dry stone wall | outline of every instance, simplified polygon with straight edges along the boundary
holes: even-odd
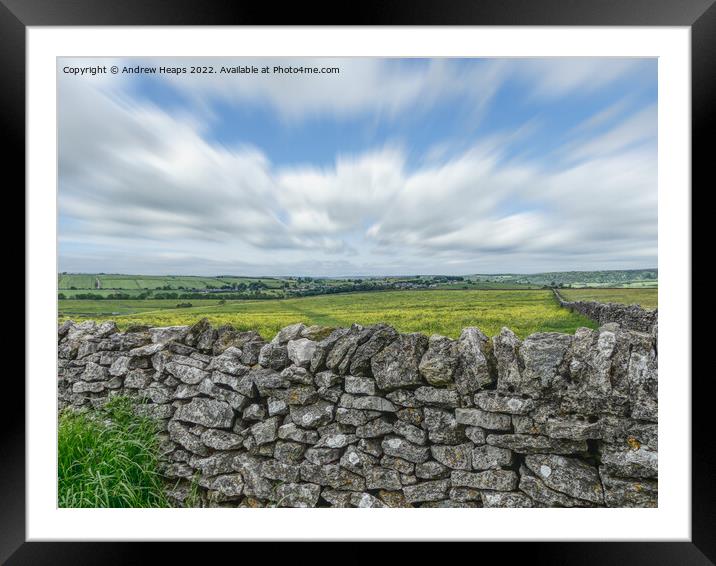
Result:
[[[637,305],[627,305],[612,303],[602,303],[591,301],[566,301],[557,290],[553,290],[561,307],[578,312],[600,324],[616,323],[624,328],[644,332],[651,332],[658,325],[658,309],[645,309]]]
[[[113,322],[67,322],[58,327],[58,407],[90,410],[118,394],[138,397],[137,411],[159,419],[162,431],[162,470],[175,505],[323,507],[651,507],[657,505],[657,363],[656,332],[637,332],[610,322],[597,330],[581,328],[575,334],[537,333],[522,340],[506,328],[491,339],[476,328],[466,328],[458,339],[400,333],[386,325],[332,329],[298,324],[284,328],[268,343],[255,332],[239,332],[230,327],[213,328],[204,320],[192,327],[132,328],[120,333]]]

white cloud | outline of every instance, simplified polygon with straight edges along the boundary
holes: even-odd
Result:
[[[491,136],[458,153],[444,149],[415,165],[399,147],[385,146],[357,155],[338,155],[331,166],[277,166],[269,156],[251,147],[231,148],[208,142],[200,122],[171,114],[147,103],[138,103],[114,83],[60,79],[60,155],[61,269],[69,270],[159,273],[347,274],[518,271],[655,265],[656,261],[656,109],[651,106],[618,122],[614,111],[612,128],[596,137],[583,135],[543,163],[507,158],[511,144],[521,136]],[[450,95],[453,88],[478,96],[478,105],[487,103],[508,71],[500,61],[489,67],[486,77],[465,73],[446,61],[432,62],[424,73],[409,69],[393,73],[373,60],[340,60],[350,83],[330,83],[334,80],[267,82],[218,81],[181,86],[202,101],[207,91],[236,100],[266,99],[290,119],[318,111],[341,115],[369,110],[392,113]],[[569,62],[534,76],[540,96],[571,92],[587,83],[588,73]],[[601,73],[604,85],[628,72],[629,64],[618,64]],[[525,78],[543,65],[530,64],[520,70]],[[526,124],[524,136],[532,131],[535,124]]]
[[[582,94],[596,91],[634,73],[640,63],[640,59],[626,58],[555,57],[523,60],[517,62],[514,68],[521,77],[529,83],[531,93],[538,97],[551,97],[564,96],[570,94]]]

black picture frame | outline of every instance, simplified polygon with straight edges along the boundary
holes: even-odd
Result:
[[[442,0],[371,0],[345,7],[338,3],[241,3],[224,0],[0,0],[0,118],[6,143],[4,174],[11,173],[17,187],[25,185],[25,39],[27,26],[166,25],[439,25],[690,26],[692,37],[692,186],[700,185],[703,190],[713,186],[713,159],[707,137],[713,138],[716,95],[716,0]],[[692,381],[692,533],[691,542],[521,543],[500,551],[501,543],[482,545],[511,560],[525,559],[537,564],[716,564],[716,491],[713,480],[716,469],[709,391],[710,374]],[[0,430],[0,564],[100,564],[139,563],[151,558],[144,543],[53,543],[25,542],[25,404],[3,403],[4,423]],[[192,561],[198,551],[204,563],[212,558],[207,546],[157,544],[164,560]],[[376,559],[375,552],[364,545],[356,545],[355,551],[338,550],[331,559],[354,562]],[[24,382],[6,372],[3,393],[5,399],[24,398]],[[406,561],[405,550],[382,550],[379,557],[391,559],[399,551],[401,560]],[[32,340],[32,328],[26,328],[26,340]],[[679,376],[686,383],[691,376]]]

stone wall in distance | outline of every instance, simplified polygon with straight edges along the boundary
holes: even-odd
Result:
[[[644,332],[657,332],[656,328],[658,323],[658,309],[645,309],[638,305],[627,305],[612,303],[603,303],[591,301],[566,301],[555,288],[554,291],[555,295],[561,307],[580,313],[601,325],[609,323],[618,323],[622,328]]]

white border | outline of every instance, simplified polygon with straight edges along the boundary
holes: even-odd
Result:
[[[149,28],[42,28],[28,28],[27,41],[27,144],[28,275],[27,398],[27,540],[144,540],[329,539],[574,540],[690,540],[690,446],[690,28],[500,28],[496,27],[364,28]],[[660,334],[659,509],[384,509],[380,510],[220,509],[81,510],[56,508],[56,388],[54,383],[56,342],[56,134],[55,76],[57,56],[151,56],[275,55],[394,56],[659,56],[659,206]]]

